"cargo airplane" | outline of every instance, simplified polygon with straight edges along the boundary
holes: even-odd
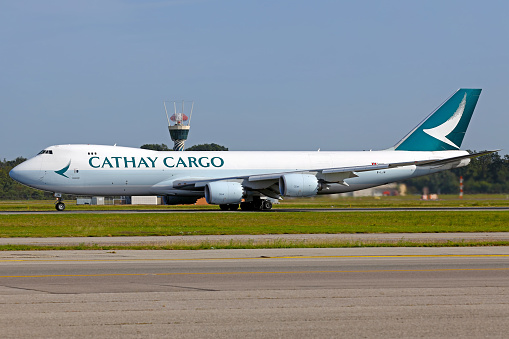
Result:
[[[459,150],[482,89],[459,89],[448,99],[395,145],[388,149],[376,151],[300,152],[261,151],[251,152],[188,152],[156,151],[115,146],[95,145],[57,145],[46,148],[34,157],[20,164],[10,171],[10,177],[25,185],[54,193],[57,200],[55,206],[59,212],[65,209],[61,194],[113,196],[163,195],[167,204],[191,204],[203,196],[209,204],[216,204],[223,210],[266,210],[272,209],[272,202],[283,197],[311,197],[316,195],[340,193],[364,189],[468,165],[471,158],[490,153],[493,151],[472,154]]]

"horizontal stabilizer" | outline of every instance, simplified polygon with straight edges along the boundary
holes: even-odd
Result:
[[[500,151],[501,150],[494,150],[490,151],[486,151],[455,157],[437,160],[428,160],[408,162],[398,163],[389,164],[389,168],[401,167],[406,166],[414,165],[419,166],[438,166],[456,162],[464,159],[477,157],[493,153]]]

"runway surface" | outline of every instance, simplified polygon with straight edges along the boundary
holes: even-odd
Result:
[[[509,247],[479,247],[475,248],[381,248],[170,251],[72,251],[0,252],[0,324],[4,338],[41,337],[218,337],[272,338],[277,337],[435,337],[506,337],[509,327]]]
[[[509,211],[509,207],[500,207],[418,207],[408,208],[404,207],[392,208],[310,208],[302,209],[280,208],[264,211],[264,213],[277,213],[300,212],[360,212],[371,212],[424,211],[505,211]],[[165,209],[141,210],[129,209],[107,210],[68,210],[61,212],[55,210],[41,211],[0,211],[0,215],[29,214],[119,214],[148,213],[255,213],[260,211],[222,211],[218,209],[209,209],[205,210],[193,209]]]

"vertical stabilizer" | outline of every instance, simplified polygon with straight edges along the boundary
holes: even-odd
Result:
[[[395,150],[414,151],[427,151],[458,150],[461,146],[462,142],[482,89],[460,89],[447,100],[392,148]]]

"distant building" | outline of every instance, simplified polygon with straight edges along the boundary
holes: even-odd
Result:
[[[344,193],[341,193],[340,196],[352,197],[356,197],[379,196],[391,196],[400,194],[397,183],[392,183],[384,185],[375,187],[357,191]]]
[[[161,199],[159,197],[155,196],[132,196],[131,199],[131,205],[156,205],[160,204]]]

